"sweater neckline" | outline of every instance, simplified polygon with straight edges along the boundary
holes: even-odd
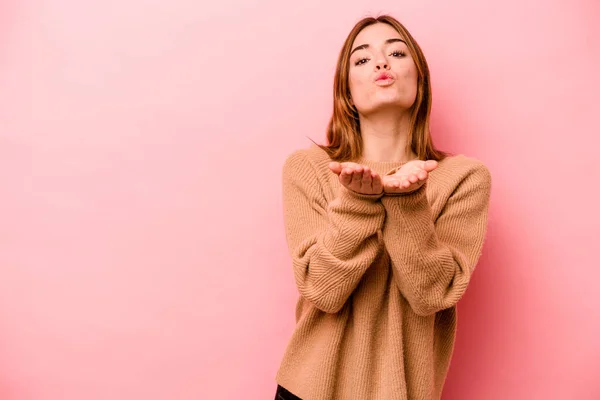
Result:
[[[411,161],[417,160],[417,157],[413,160],[403,161],[381,161],[368,159],[361,157],[355,162],[360,164],[365,165],[369,167],[380,174],[385,174],[393,170],[397,169]]]

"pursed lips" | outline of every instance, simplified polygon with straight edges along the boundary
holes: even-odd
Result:
[[[382,73],[377,76],[376,81],[391,79],[393,79],[392,75],[388,73]]]
[[[374,83],[379,86],[389,86],[393,84],[395,80],[392,74],[385,72],[384,73],[380,73],[376,78]]]

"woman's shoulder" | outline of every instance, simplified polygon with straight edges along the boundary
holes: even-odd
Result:
[[[331,160],[328,154],[316,144],[311,144],[309,147],[296,149],[287,155],[283,166],[284,170],[293,170],[297,172],[304,170],[318,173],[324,171],[328,171],[328,166]]]
[[[454,155],[449,155],[439,162],[438,168],[432,172],[432,176],[436,176],[446,181],[453,181],[457,184],[466,180],[473,180],[480,184],[488,185],[491,184],[491,174],[487,165],[481,160],[477,158],[463,154],[458,154]]]

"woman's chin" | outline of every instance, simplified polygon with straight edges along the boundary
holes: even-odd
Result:
[[[364,109],[364,112],[361,113],[365,115],[390,111],[397,112],[401,112],[410,108],[412,104],[402,100],[398,99],[390,99],[388,100],[382,100],[375,102]]]

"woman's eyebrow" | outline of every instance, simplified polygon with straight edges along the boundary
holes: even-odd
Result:
[[[390,38],[392,39],[387,39],[385,43],[388,44],[396,42],[401,42],[405,44],[407,43],[403,40],[399,38]],[[369,44],[363,44],[354,48],[350,54],[351,55],[356,51],[358,50],[365,49],[369,47]]]

